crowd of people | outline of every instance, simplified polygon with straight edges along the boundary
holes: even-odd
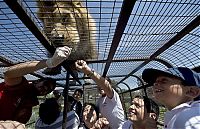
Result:
[[[126,120],[125,114],[119,95],[112,86],[111,80],[107,77],[103,77],[88,66],[86,62],[82,60],[75,61],[75,66],[78,71],[83,73],[92,79],[97,85],[97,89],[101,95],[97,102],[98,103],[86,103],[82,104],[80,100],[83,95],[82,89],[76,89],[72,96],[68,96],[67,109],[67,129],[158,129],[159,108],[158,104],[163,106],[169,110],[165,113],[163,127],[165,129],[200,129],[200,74],[188,68],[178,67],[174,68],[170,68],[164,71],[153,69],[145,69],[142,74],[142,77],[144,81],[153,87],[153,99],[149,98],[146,96],[136,96],[134,97],[128,110],[128,116]],[[4,82],[0,84],[0,127],[16,127],[20,126],[25,128],[24,124],[28,122],[32,114],[32,108],[37,105],[39,105],[39,115],[38,119],[35,123],[35,129],[62,129],[63,114],[61,106],[62,89],[60,90],[55,89],[57,83],[52,79],[48,78],[31,82],[26,79],[25,75],[47,67],[51,68],[57,66],[67,59],[71,52],[71,48],[65,46],[57,48],[52,58],[46,60],[36,61],[31,61],[11,66],[4,72]],[[43,102],[39,104],[37,96],[42,96],[46,95],[53,91],[54,97],[48,98]]]

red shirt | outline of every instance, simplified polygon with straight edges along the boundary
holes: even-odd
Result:
[[[37,105],[39,104],[38,101],[37,96],[31,93],[32,89],[31,85],[28,82],[24,77],[23,80],[20,84],[13,86],[9,86],[4,83],[0,83],[0,120],[16,120],[16,116],[17,112],[19,112],[21,107],[22,108],[27,107],[28,110],[31,110],[27,112],[28,117],[24,117],[25,120],[20,121],[18,122],[26,123],[29,119],[31,116],[32,111],[32,107]],[[23,120],[23,116],[22,118]]]

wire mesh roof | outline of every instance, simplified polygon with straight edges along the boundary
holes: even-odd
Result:
[[[110,76],[115,80],[119,82],[124,80],[133,74],[139,76],[145,68],[150,68],[164,69],[168,67],[179,66],[187,67],[199,70],[200,62],[200,32],[199,34],[200,26],[200,4],[198,0],[136,0],[138,1],[130,0],[83,0],[83,5],[80,9],[86,9],[86,12],[82,12],[91,22],[86,22],[86,25],[89,29],[90,25],[96,28],[89,33],[84,31],[78,31],[79,34],[85,36],[86,40],[90,40],[95,44],[92,44],[97,54],[97,59],[86,58],[90,66],[100,74],[106,76]],[[54,3],[54,7],[50,4],[41,3],[45,0],[37,0],[39,4],[34,0],[0,0],[0,58],[2,69],[4,69],[4,65],[10,65],[21,62],[32,60],[48,59],[48,55],[47,51],[51,52],[53,47],[47,43],[51,44],[57,40],[62,40],[59,38],[55,39],[52,35],[52,31],[48,31],[52,26],[55,27],[54,23],[58,20],[63,22],[67,26],[69,21],[74,24],[78,22],[71,19],[66,19],[68,12],[63,13],[62,10],[66,10],[66,8],[72,8],[72,17],[78,15],[75,8],[68,5],[57,4],[64,1],[70,2],[70,0],[61,0]],[[66,69],[63,68],[61,74],[54,76],[49,76],[53,78],[63,80],[65,79]],[[84,43],[81,47],[84,51],[85,41],[79,37],[76,37],[75,30],[71,28],[71,32],[75,35],[74,41],[79,40]],[[69,34],[70,29],[61,29],[54,32],[57,34],[61,31]],[[36,72],[36,74],[45,77],[49,77],[41,72],[44,70],[42,70]],[[0,75],[2,79],[4,70],[0,70]],[[44,12],[38,12],[39,8],[44,10]],[[81,30],[81,27],[71,26],[73,28],[77,28]],[[79,78],[83,77],[83,74],[79,73]],[[44,24],[44,19],[49,22]],[[58,9],[58,13],[53,9]]]

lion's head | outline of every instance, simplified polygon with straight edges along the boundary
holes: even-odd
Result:
[[[45,32],[47,36],[55,47],[64,46],[66,45],[72,48],[73,50],[72,56],[75,56],[72,58],[83,59],[93,58],[96,56],[94,50],[95,41],[94,36],[95,38],[94,31],[96,30],[94,21],[90,15],[88,14],[87,9],[83,6],[81,2],[76,0],[58,0],[60,1],[52,0],[38,0],[37,3],[39,9],[38,10],[38,15],[39,19],[43,22],[44,28],[44,32]]]

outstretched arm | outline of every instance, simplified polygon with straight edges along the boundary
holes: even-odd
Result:
[[[66,46],[62,47],[58,47],[55,52],[52,58],[46,59],[48,60],[34,61],[30,61],[18,64],[15,65],[10,67],[5,71],[4,76],[4,80],[7,85],[11,86],[19,84],[22,80],[22,77],[25,75],[46,67],[51,67],[49,68],[55,67],[61,63],[68,58],[71,52],[71,48],[70,48]]]
[[[93,79],[98,86],[99,87],[103,89],[106,94],[110,99],[112,98],[114,94],[112,88],[110,84],[105,78],[101,76],[90,68],[85,61],[81,60],[79,60],[75,62],[76,69],[82,72],[87,75],[92,79]]]
[[[46,60],[41,60],[43,61],[31,61],[23,63],[22,63],[9,67],[5,73],[4,74],[4,80],[6,84],[11,86],[14,85],[18,84],[22,81],[22,77],[27,74],[31,73],[40,69],[47,67]]]

